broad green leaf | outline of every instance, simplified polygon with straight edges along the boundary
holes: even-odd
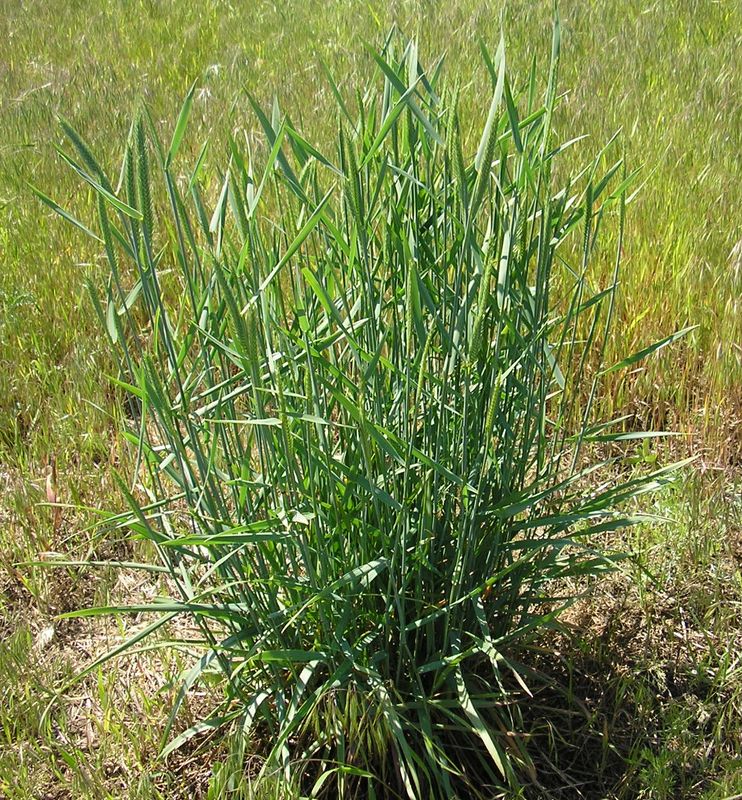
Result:
[[[170,146],[165,161],[165,168],[168,169],[176,156],[185,132],[191,109],[194,94],[196,86],[196,82],[191,84],[187,93],[175,126]]]

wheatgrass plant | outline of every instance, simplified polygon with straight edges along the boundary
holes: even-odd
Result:
[[[336,151],[324,154],[307,142],[275,104],[269,114],[250,99],[266,140],[263,158],[233,143],[216,193],[204,172],[204,149],[188,177],[175,168],[192,98],[190,91],[167,149],[146,112],[133,126],[117,187],[105,174],[80,136],[63,122],[77,156],[63,156],[98,197],[98,236],[111,267],[107,298],[96,305],[121,367],[116,383],[128,396],[134,421],[127,434],[139,456],[132,487],[120,481],[131,511],[107,520],[152,543],[160,559],[169,596],[151,604],[77,612],[158,611],[157,620],[114,654],[136,645],[178,613],[191,616],[201,630],[204,653],[183,678],[170,723],[192,687],[206,675],[222,674],[224,696],[212,715],[178,736],[165,735],[165,755],[199,732],[230,725],[243,743],[263,742],[263,772],[313,797],[489,797],[533,774],[517,702],[529,693],[513,654],[530,637],[551,625],[572,598],[564,588],[611,566],[593,544],[595,535],[640,521],[619,511],[629,500],[666,482],[675,466],[596,484],[595,475],[618,475],[613,460],[590,460],[586,443],[642,436],[621,433],[621,419],[596,423],[590,411],[604,373],[631,364],[672,337],[614,366],[602,364],[617,288],[626,195],[632,176],[603,150],[577,174],[556,181],[554,166],[569,143],[552,142],[552,115],[558,99],[559,25],[555,24],[550,67],[542,88],[535,66],[517,93],[505,67],[504,46],[486,57],[493,95],[475,154],[465,153],[455,88],[443,85],[441,62],[428,72],[419,61],[416,45],[393,36],[373,55],[380,80],[349,105],[331,78],[338,132]],[[615,271],[609,285],[597,286],[590,272],[600,229],[610,222],[616,235]],[[569,261],[576,236],[582,244],[576,264]],[[162,191],[167,204],[153,206],[152,196]]]

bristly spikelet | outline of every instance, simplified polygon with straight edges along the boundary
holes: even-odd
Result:
[[[528,222],[526,215],[520,215],[517,220],[515,228],[515,234],[512,243],[512,248],[513,258],[519,260],[523,259],[527,254],[526,239],[528,232],[527,226]]]
[[[134,145],[134,138],[132,130],[127,144],[124,157],[124,185],[127,204],[133,208],[139,210],[139,199],[136,184],[136,163],[135,154],[133,149]],[[139,252],[141,227],[137,219],[131,218],[129,224],[134,246],[134,251]]]
[[[457,111],[460,91],[459,82],[457,81],[448,99],[448,113],[445,125],[446,134],[445,149],[446,157],[450,165],[453,166],[454,158],[455,139],[454,135],[457,124]]]
[[[93,177],[99,180],[102,186],[109,191],[111,191],[111,186],[97,161],[90,150],[88,145],[75,129],[63,118],[60,118],[60,124],[65,133],[75,147],[85,166]]]
[[[478,211],[483,200],[490,181],[491,175],[490,175],[496,147],[498,130],[496,125],[493,124],[491,129],[485,146],[484,153],[476,178],[470,205],[469,216],[470,223]]]
[[[468,204],[468,197],[469,187],[467,177],[467,173],[464,161],[458,116],[456,115],[454,144],[455,150],[455,175],[461,199],[461,207],[466,208]]]
[[[347,172],[346,177],[350,191],[348,196],[353,214],[359,227],[359,231],[362,226],[364,212],[360,189],[360,175],[353,141],[347,137],[343,137],[342,142],[345,154],[344,158]]]
[[[484,271],[481,278],[476,309],[476,315],[473,327],[469,358],[472,365],[477,364],[481,355],[485,334],[486,320],[489,309],[489,303],[491,287],[492,270],[495,259],[494,254],[487,254]]]
[[[462,147],[460,125],[458,111],[459,89],[457,83],[451,102],[448,121],[446,150],[448,159],[451,166],[458,190],[458,195],[461,209],[466,208],[468,204],[468,185]]]
[[[306,405],[307,413],[313,413],[314,394],[311,371],[308,362],[304,369],[303,379],[304,385],[304,395],[306,399]]]

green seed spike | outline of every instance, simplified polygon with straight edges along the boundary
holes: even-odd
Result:
[[[126,194],[126,198],[128,205],[141,211],[139,204],[139,199],[136,184],[136,157],[133,149],[134,145],[134,129],[132,129],[126,148],[124,158],[124,185]],[[133,248],[134,252],[138,252],[141,233],[141,227],[138,220],[131,218],[128,223],[133,243]]]
[[[472,365],[476,365],[481,357],[485,335],[486,320],[489,309],[489,303],[491,288],[492,270],[494,258],[490,256],[486,259],[484,272],[481,279],[477,303],[477,313],[475,319],[471,341],[469,358]]]
[[[65,133],[72,143],[90,174],[99,180],[102,186],[111,193],[114,194],[114,190],[98,162],[93,155],[88,145],[80,135],[65,118],[59,117],[60,125]]]

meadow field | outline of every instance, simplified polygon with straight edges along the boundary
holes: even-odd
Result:
[[[141,411],[157,393],[138,395],[111,343],[111,234],[96,227],[109,214],[147,250],[156,223],[163,241],[175,241],[185,212],[153,178],[151,209],[140,188],[125,195],[134,157],[141,173],[145,135],[155,173],[153,129],[169,144],[186,96],[192,99],[185,136],[171,144],[173,184],[191,190],[199,178],[210,213],[200,233],[220,254],[227,213],[250,243],[266,236],[266,269],[292,248],[286,231],[266,234],[249,198],[221,190],[225,172],[240,169],[257,186],[281,115],[287,115],[285,149],[301,166],[327,158],[377,177],[374,157],[384,149],[407,192],[428,180],[403,168],[406,143],[388,145],[369,119],[360,168],[338,120],[371,85],[395,85],[373,54],[388,40],[415,41],[421,64],[434,65],[441,56],[447,86],[457,86],[455,122],[463,176],[429,165],[431,177],[462,195],[443,199],[446,215],[485,198],[496,221],[512,208],[475,173],[486,147],[477,148],[497,77],[497,63],[487,65],[502,35],[514,100],[527,105],[530,75],[540,96],[547,91],[554,18],[553,3],[412,0],[353,2],[207,2],[160,0],[0,0],[0,265],[0,798],[292,798],[335,791],[363,798],[364,761],[302,785],[282,774],[255,781],[272,744],[265,728],[248,740],[209,716],[224,691],[216,670],[204,670],[181,704],[179,682],[199,655],[197,622],[185,616],[75,681],[80,672],[147,626],[164,581],[148,507],[129,525],[98,525],[102,511],[122,514],[146,445],[135,442]],[[599,547],[628,555],[607,572],[553,572],[579,596],[558,626],[538,610],[539,635],[514,655],[541,683],[518,711],[513,759],[523,770],[497,797],[733,800],[742,796],[742,125],[742,6],[734,0],[560,0],[559,88],[551,120],[555,142],[580,138],[561,155],[553,179],[564,182],[618,134],[597,166],[603,173],[622,158],[632,186],[615,194],[602,245],[591,253],[590,294],[610,286],[617,250],[622,261],[601,361],[609,366],[683,329],[689,333],[623,369],[607,370],[593,399],[590,381],[600,365],[586,360],[578,369],[597,420],[621,419],[618,436],[587,435],[599,457],[624,456],[615,473],[623,482],[693,456],[652,492],[618,495],[626,514],[647,514],[643,524],[595,530]],[[419,399],[425,371],[405,367],[407,355],[446,348],[425,330],[425,285],[389,280],[388,293],[414,291],[416,311],[402,311],[371,363],[389,368],[388,384]],[[297,343],[284,332],[295,324],[304,336],[336,313],[320,286],[311,321],[304,323],[299,267],[277,297],[255,314],[278,352]],[[311,165],[296,179],[275,152],[265,195],[296,231],[325,216]],[[289,434],[281,380],[268,363],[278,399],[265,407],[267,474],[286,482],[295,462],[315,464]],[[251,361],[254,346],[236,318],[234,339],[215,353],[217,333],[204,334],[201,356],[229,381]],[[91,166],[90,151],[126,202],[112,207],[106,186],[86,183],[60,155],[60,148]],[[284,379],[287,397],[336,395],[297,365]],[[521,144],[509,92],[502,125],[521,157],[539,117],[524,110]],[[372,207],[379,195],[370,180],[348,189],[337,220]],[[235,319],[229,280],[218,267],[210,284],[186,288],[226,297],[220,313]],[[367,445],[408,469],[412,454],[398,453],[387,423]],[[392,497],[364,481],[385,523],[394,528],[401,512]],[[422,109],[400,104],[399,113],[416,137],[435,136]],[[150,258],[163,273],[197,251],[180,245]],[[342,395],[332,417],[343,431],[365,423]],[[361,580],[353,557],[350,584],[375,580],[374,541],[357,535],[369,552]],[[82,608],[134,605],[136,613],[64,617]],[[365,235],[368,258],[376,257],[372,224],[335,253],[341,259]],[[167,758],[157,757],[164,742],[205,719]],[[475,212],[467,212],[461,253],[475,261],[481,250],[467,245]],[[101,237],[97,240],[53,212],[54,203]],[[580,485],[584,494],[605,492],[604,472]],[[590,328],[575,322],[573,345],[593,341]],[[166,334],[151,363],[167,373]],[[458,696],[474,729],[481,724],[463,689]],[[408,796],[416,784],[396,761],[385,769],[403,776]],[[154,129],[131,128],[146,104]],[[142,312],[142,323],[156,330],[164,313]],[[357,368],[344,351],[332,376]],[[346,509],[335,481],[326,506]],[[196,504],[222,501],[205,483]],[[158,408],[170,432],[184,421]],[[637,431],[675,432],[669,437],[632,438]],[[541,425],[553,420],[528,394]],[[431,423],[431,448],[442,448],[440,430]],[[451,481],[451,468],[434,463],[431,470]],[[580,237],[564,251],[580,260]],[[591,210],[592,188],[575,206]],[[430,247],[445,249],[443,225]],[[482,315],[469,333],[476,342],[481,334]],[[376,313],[371,302],[363,308],[363,324]],[[544,359],[552,351],[533,333]],[[361,437],[359,464],[370,463]],[[302,421],[321,428],[312,410]],[[193,341],[172,342],[189,354]],[[210,546],[193,535],[189,547]],[[406,472],[399,492],[411,493]],[[373,725],[358,728],[373,741]],[[102,303],[100,320],[90,290]],[[229,428],[229,414],[214,427]]]

